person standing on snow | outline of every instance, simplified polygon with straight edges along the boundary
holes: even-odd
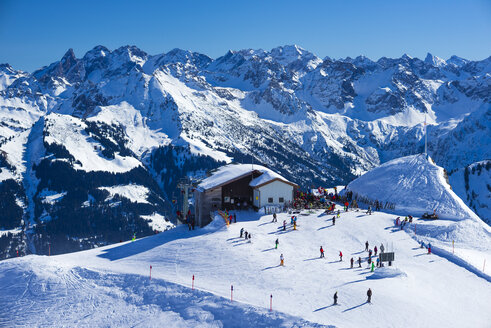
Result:
[[[320,246],[320,258],[325,258],[325,256],[324,251],[322,246]]]
[[[428,243],[428,254],[431,254],[431,243]]]
[[[336,291],[333,298],[334,298],[334,303],[332,304],[337,305],[337,301],[338,297],[337,295],[337,291]]]
[[[244,230],[243,226],[240,230],[240,238],[244,237],[243,236]]]
[[[340,218],[340,211],[338,208],[337,214],[337,218]]]
[[[245,231],[244,234],[246,241],[248,238],[248,233],[249,232]]]
[[[284,257],[282,253],[280,256],[280,266],[284,266]]]
[[[372,251],[373,250],[369,249],[369,257],[373,256],[372,255]]]
[[[373,261],[371,264],[371,272],[375,271],[374,270],[375,264]]]
[[[234,212],[233,219],[234,219],[234,223],[238,222],[237,221],[236,215]]]
[[[273,213],[273,218],[272,222],[277,222],[277,218],[276,213]]]
[[[284,220],[283,223],[283,231],[286,231],[286,220]]]
[[[371,289],[369,288],[367,292],[367,298],[368,296],[367,302],[370,303],[371,303],[371,299],[372,293]]]
[[[385,248],[384,247],[382,243],[380,246],[380,253],[384,253]]]
[[[342,261],[342,257],[343,255],[341,251],[339,253],[340,261]]]
[[[333,225],[335,225],[335,221],[336,217],[334,215],[332,219]]]
[[[275,245],[275,249],[277,249],[279,244],[279,240],[277,239],[276,238]]]
[[[366,241],[365,246],[366,246],[365,251],[368,251],[369,249],[369,247],[368,249],[369,245],[368,241]]]
[[[353,268],[354,261],[353,256],[350,260],[350,267]]]
[[[358,260],[359,268],[361,268],[361,265],[362,261],[360,256]]]
[[[374,255],[377,256],[377,252],[378,252],[377,246],[375,246],[374,249]]]

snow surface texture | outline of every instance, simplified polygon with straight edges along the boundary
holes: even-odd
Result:
[[[133,157],[129,156],[125,157],[115,153],[115,159],[108,159],[104,157],[98,149],[102,147],[99,143],[94,140],[83,131],[86,127],[85,123],[81,120],[73,116],[56,114],[52,113],[46,117],[49,135],[45,136],[45,142],[49,144],[56,144],[63,145],[75,159],[79,163],[74,165],[74,168],[89,171],[105,171],[117,173],[120,172],[126,172],[136,167],[141,165],[140,161]]]
[[[445,180],[443,169],[435,164],[423,154],[393,159],[366,173],[349,184],[346,189],[370,199],[396,204],[396,210],[400,212],[418,216],[426,212],[432,214],[434,210],[440,218],[457,220],[468,219],[480,220],[451,189],[450,185]]]
[[[105,201],[110,201],[116,194],[122,197],[124,197],[132,201],[132,202],[149,204],[147,197],[150,191],[144,186],[132,184],[128,185],[123,185],[107,187],[99,187],[99,189],[105,190],[109,192],[110,196]]]
[[[450,254],[430,255],[410,236],[412,232],[394,227],[395,215],[376,212],[371,216],[355,211],[343,212],[334,226],[330,217],[320,211],[298,216],[298,229],[282,231],[281,222],[291,216],[282,213],[278,214],[278,223],[271,223],[272,216],[249,212],[237,212],[238,222],[227,228],[220,216],[205,228],[189,232],[184,226],[147,238],[77,253],[49,257],[32,255],[0,262],[0,326],[46,326],[191,327],[314,327],[322,324],[343,327],[489,327],[491,316],[488,306],[491,299],[491,268],[473,273],[464,258]],[[383,243],[386,250],[395,252],[396,259],[392,267],[376,268],[374,274],[368,270],[364,243],[368,240],[371,247]],[[350,269],[349,258],[363,258],[362,267]],[[252,244],[239,237],[241,227],[252,234]],[[372,304],[365,303],[368,287],[373,291]],[[475,256],[490,256],[489,242],[486,252],[475,250]],[[322,244],[326,252],[326,259],[319,259],[319,248]],[[337,290],[339,298],[337,307],[332,305],[332,296]],[[279,266],[279,254],[285,255],[285,267]],[[234,288],[234,303],[229,300],[231,284]],[[273,312],[268,312],[271,293],[273,297]],[[193,274],[195,278],[195,291],[191,290]],[[343,261],[339,261],[338,252],[343,251]],[[275,250],[274,241],[279,238],[279,247]],[[152,265],[152,280],[147,276]]]

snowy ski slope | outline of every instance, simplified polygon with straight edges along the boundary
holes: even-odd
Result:
[[[281,227],[283,220],[289,221],[289,214],[278,214],[278,223],[271,223],[272,216],[253,212],[237,212],[237,224],[226,227],[222,219],[217,217],[208,227],[189,232],[185,226],[135,241],[77,253],[49,257],[32,255],[0,262],[0,326],[45,326],[194,327],[313,327],[320,325],[349,327],[490,327],[491,271],[488,266],[484,272],[466,262],[465,244],[456,243],[455,256],[434,246],[437,255],[427,255],[426,249],[421,249],[417,240],[429,240],[413,233],[413,225],[402,231],[394,225],[395,215],[377,212],[369,217],[361,211],[344,212],[333,227],[331,218],[320,211],[298,214],[298,230],[294,232],[289,224],[285,232]],[[383,243],[386,249],[396,251],[394,266],[368,272],[364,242],[368,240],[371,247]],[[491,242],[473,251],[472,256],[490,259]],[[349,258],[363,258],[362,268],[349,269]],[[241,227],[252,234],[252,244],[238,237]],[[373,289],[372,305],[365,303],[367,288]],[[332,306],[332,296],[338,290],[339,306]],[[326,252],[326,259],[319,259],[319,248],[322,244]],[[285,267],[279,267],[279,254],[285,255]],[[273,313],[268,313],[270,294],[273,295]],[[230,302],[230,286],[234,285],[234,303]],[[341,263],[338,256],[340,249],[345,254]],[[274,241],[279,238],[279,249],[274,249]],[[195,291],[191,290],[193,274],[195,278]],[[152,281],[147,277],[152,265]]]

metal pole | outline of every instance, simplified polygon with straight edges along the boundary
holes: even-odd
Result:
[[[426,117],[426,113],[425,115],[424,129],[425,131],[424,130],[425,134],[425,154],[427,157],[427,128]]]

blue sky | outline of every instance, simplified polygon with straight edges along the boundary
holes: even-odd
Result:
[[[445,59],[454,54],[469,59],[483,59],[491,55],[491,0],[444,1],[438,0],[384,1],[368,0],[280,1],[256,0],[240,1],[143,1],[64,0],[42,1],[0,0],[0,63],[8,63],[16,68],[31,71],[60,59],[68,48],[73,48],[78,58],[82,57],[85,52],[100,44],[112,49],[125,45],[135,45],[150,54],[166,52],[174,48],[181,48],[200,52],[214,58],[224,55],[228,49],[260,48],[268,50],[278,45],[297,44],[321,57],[329,56],[335,58],[364,54],[373,60],[383,56],[398,57],[405,53],[422,58],[429,52]]]

